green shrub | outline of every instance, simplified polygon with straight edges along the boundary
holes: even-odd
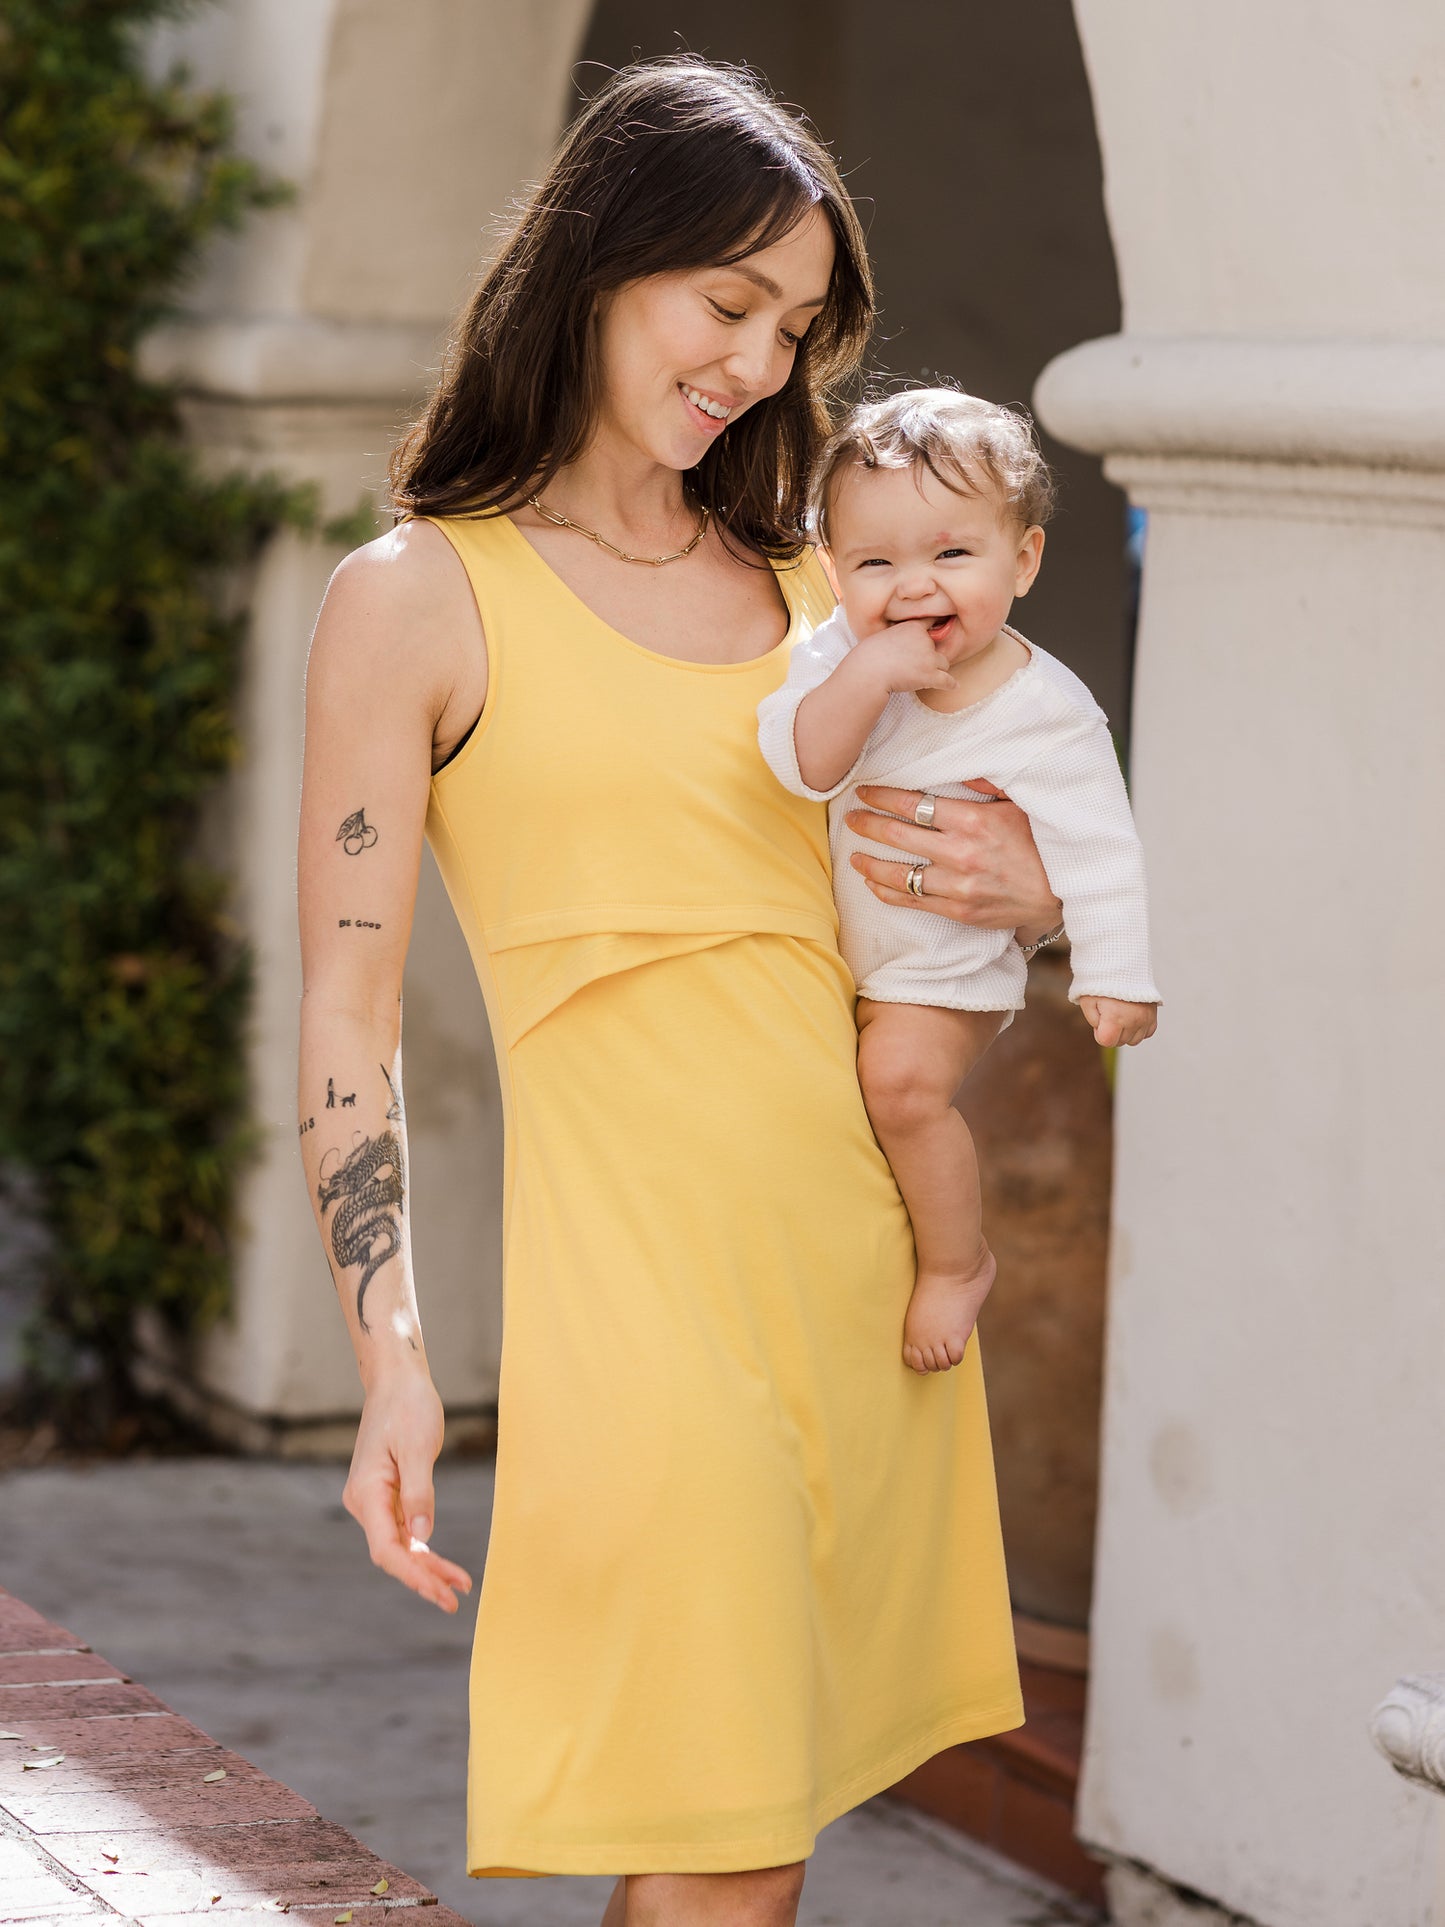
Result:
[[[237,1174],[248,1152],[243,1062],[248,960],[224,914],[225,881],[195,860],[198,813],[237,749],[231,710],[242,628],[219,594],[277,519],[302,514],[295,495],[266,480],[204,477],[183,441],[173,396],[137,374],[137,339],[168,311],[207,238],[281,196],[233,151],[227,101],[145,73],[138,34],[181,8],[164,0],[0,0],[0,1101],[0,1160],[25,1172],[47,1234],[37,1356],[98,1360],[112,1393],[129,1387],[135,1310],[153,1305],[181,1329],[211,1320],[227,1302],[227,1225]]]

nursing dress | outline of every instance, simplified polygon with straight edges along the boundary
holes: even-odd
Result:
[[[899,1355],[915,1260],[908,1216],[864,1111],[855,1071],[854,986],[838,950],[824,805],[785,792],[757,748],[757,704],[783,681],[790,648],[831,612],[832,598],[815,558],[775,567],[791,621],[783,644],[747,663],[681,662],[633,643],[586,608],[507,517],[438,519],[469,574],[487,638],[490,688],[478,727],[433,780],[426,832],[470,947],[490,1015],[505,1109],[504,1317],[495,1505],[480,1595],[470,1688],[468,1867],[475,1874],[735,1871],[805,1859],[821,1826],[946,1747],[1022,1723],[978,1338],[952,1373],[918,1377]]]

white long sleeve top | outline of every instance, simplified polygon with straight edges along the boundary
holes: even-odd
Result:
[[[861,994],[879,1000],[993,1010],[1022,1008],[1026,967],[1011,932],[980,930],[927,912],[878,902],[848,859],[856,849],[897,862],[898,851],[856,835],[844,821],[862,784],[886,784],[948,796],[967,796],[967,778],[994,783],[1027,812],[1050,883],[1061,901],[1072,954],[1072,999],[1095,994],[1147,1003],[1160,1002],[1150,966],[1144,862],[1106,717],[1083,682],[1061,662],[1010,629],[1030,657],[1000,688],[963,710],[938,713],[911,691],[893,694],[853,768],[829,790],[814,790],[802,779],[793,735],[797,708],[857,644],[840,609],[792,652],[786,681],[759,708],[760,747],[775,775],[794,794],[828,801],[834,890],[840,917],[840,944]]]

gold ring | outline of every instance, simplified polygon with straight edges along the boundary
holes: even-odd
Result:
[[[924,896],[923,877],[928,865],[923,862],[917,862],[908,870],[905,886],[908,892],[920,900]]]
[[[914,821],[920,827],[933,829],[936,812],[936,797],[926,793],[921,796],[914,813]]]

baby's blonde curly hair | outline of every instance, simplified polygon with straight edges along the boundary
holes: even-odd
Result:
[[[1023,527],[1044,524],[1055,509],[1055,490],[1051,472],[1037,444],[1033,424],[1027,413],[946,387],[908,389],[858,405],[821,450],[809,487],[810,522],[818,540],[827,546],[829,507],[841,476],[851,467],[896,469],[924,467],[945,485],[966,494],[995,493],[1003,510]]]

